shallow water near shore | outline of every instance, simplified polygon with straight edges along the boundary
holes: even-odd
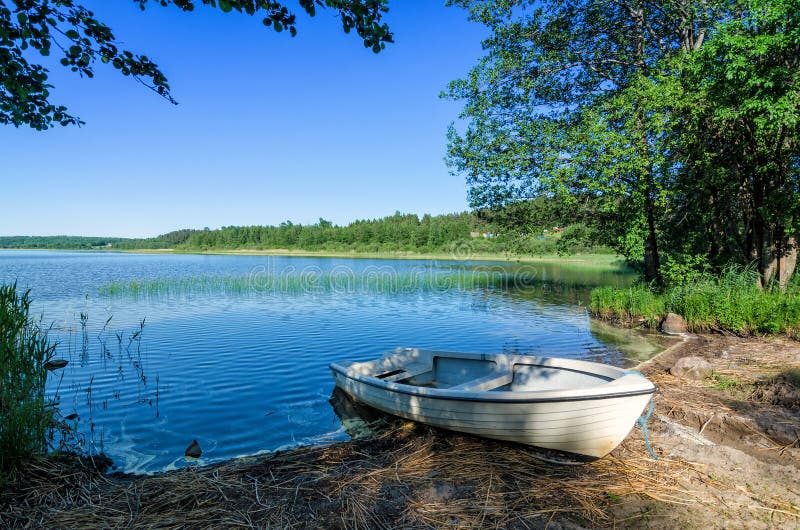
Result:
[[[0,251],[0,280],[31,290],[34,310],[59,344],[59,356],[71,362],[49,385],[50,393],[58,396],[63,414],[78,413],[76,424],[88,450],[105,452],[123,472],[146,473],[301,445],[344,440],[349,437],[328,401],[334,386],[327,364],[334,361],[367,360],[397,346],[480,352],[512,352],[579,358],[629,367],[663,349],[660,338],[634,332],[618,333],[591,320],[585,308],[591,287],[598,285],[627,285],[633,278],[631,272],[583,269],[567,264],[325,258],[258,256],[162,255],[43,251]],[[197,463],[186,462],[182,452],[196,438],[204,452]]]

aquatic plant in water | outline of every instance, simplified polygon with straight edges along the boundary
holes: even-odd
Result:
[[[422,268],[399,271],[389,266],[382,267],[372,266],[357,272],[344,266],[327,271],[311,266],[298,270],[291,266],[281,271],[270,270],[266,267],[258,267],[245,275],[204,275],[109,282],[99,288],[99,294],[107,296],[178,296],[194,294],[305,294],[338,293],[398,294],[425,291],[469,290],[480,288],[498,288],[505,289],[533,285],[537,279],[536,269],[530,268],[511,270],[501,267],[455,268]]]
[[[46,399],[45,388],[48,373],[66,366],[66,362],[54,359],[56,345],[49,340],[47,329],[29,315],[31,300],[27,291],[23,293],[17,292],[16,284],[0,285],[0,477],[24,461],[45,452],[47,447],[47,435],[54,417],[54,404]]]

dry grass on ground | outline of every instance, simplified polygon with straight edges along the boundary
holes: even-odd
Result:
[[[390,527],[537,528],[568,516],[590,524],[610,523],[608,507],[633,494],[662,502],[691,502],[691,494],[678,484],[689,475],[703,477],[694,467],[674,459],[652,460],[635,436],[622,451],[625,457],[614,456],[582,466],[557,466],[535,459],[527,448],[442,432],[405,422],[376,439],[286,452],[267,458],[253,458],[200,468],[192,468],[152,477],[102,477],[88,467],[50,460],[31,467],[6,496],[12,505],[4,510],[2,520],[6,526],[85,527],[93,526],[163,528],[191,525],[195,527],[247,527],[386,528]]]

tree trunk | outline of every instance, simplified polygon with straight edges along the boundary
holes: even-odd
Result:
[[[795,236],[781,237],[767,254],[769,261],[766,268],[768,275],[765,279],[777,284],[780,290],[785,289],[789,280],[795,271],[798,257],[797,239]]]
[[[761,220],[758,227],[759,238],[758,246],[759,256],[758,260],[759,282],[759,286],[766,289],[774,278],[777,267],[778,259],[778,250],[776,247],[772,232]]]
[[[767,287],[772,283],[776,284],[781,290],[785,289],[791,276],[795,273],[798,257],[798,236],[776,236],[771,231],[765,230],[760,240],[759,271],[759,286],[763,288]]]
[[[781,289],[785,288],[794,273],[795,273],[798,259],[798,235],[787,237],[786,246],[779,262],[779,284]]]
[[[651,162],[646,169],[646,179],[644,189],[644,212],[647,224],[647,235],[644,242],[644,249],[645,281],[656,286],[659,290],[663,289],[663,280],[660,268],[660,260],[657,243],[655,218],[656,208],[654,197],[656,192],[655,180]],[[640,106],[635,103],[636,123],[639,136],[640,155],[647,161],[652,161],[653,157],[647,139],[646,121]]]
[[[661,275],[660,264],[655,225],[655,205],[650,192],[648,192],[645,203],[645,212],[647,221],[648,231],[644,244],[645,280],[649,283],[654,283],[659,289],[663,288],[663,279]]]

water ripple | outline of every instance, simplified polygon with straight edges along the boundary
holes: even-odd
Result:
[[[71,360],[60,383],[51,380],[50,393],[59,393],[64,413],[79,412],[81,431],[97,449],[103,448],[122,471],[149,472],[192,465],[183,458],[184,448],[195,438],[204,450],[200,463],[304,444],[341,440],[347,437],[328,403],[334,385],[327,366],[332,361],[366,360],[397,346],[484,352],[508,351],[592,359],[621,364],[627,362],[621,343],[605,330],[597,330],[584,309],[591,283],[625,281],[615,276],[537,269],[535,276],[542,281],[523,286],[466,283],[455,289],[428,288],[386,293],[364,289],[347,292],[280,293],[216,292],[212,289],[134,297],[97,295],[97,286],[180,278],[186,285],[209,276],[242,278],[256,270],[317,267],[323,275],[348,268],[356,274],[389,268],[408,278],[419,271],[457,271],[493,266],[513,275],[513,266],[495,264],[290,258],[246,256],[164,256],[59,252],[0,252],[0,281],[14,281],[31,289],[37,311],[60,328],[52,334],[60,341],[59,354]],[[84,336],[79,313],[88,314]]]

